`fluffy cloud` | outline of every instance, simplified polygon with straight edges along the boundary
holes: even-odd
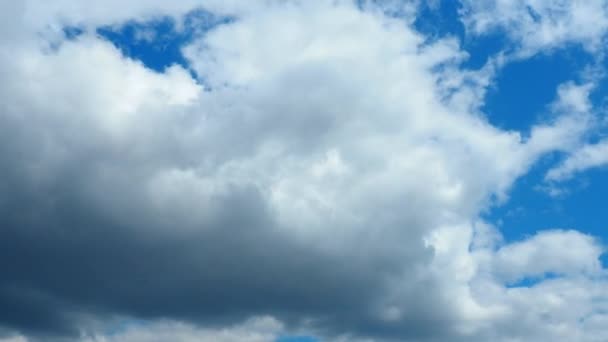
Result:
[[[284,330],[305,328],[328,339],[421,340],[498,340],[575,336],[591,341],[598,336],[580,322],[598,327],[603,318],[592,297],[600,296],[605,283],[593,279],[603,272],[597,261],[601,248],[592,238],[572,231],[552,231],[512,245],[501,244],[499,231],[478,221],[479,212],[508,197],[509,186],[546,152],[569,149],[588,128],[589,114],[577,94],[585,94],[585,86],[565,85],[557,95],[574,110],[563,113],[557,108],[555,121],[533,127],[529,138],[491,126],[477,108],[489,76],[457,69],[465,55],[453,39],[428,42],[405,22],[371,6],[360,8],[349,2],[261,2],[237,12],[239,17],[197,37],[183,50],[198,79],[178,65],[158,73],[122,55],[113,45],[89,31],[51,47],[36,33],[61,19],[94,27],[154,14],[179,15],[197,6],[186,1],[169,4],[133,2],[122,13],[109,4],[85,10],[71,1],[29,2],[19,9],[6,5],[8,13],[15,13],[14,23],[1,25],[0,73],[6,81],[0,84],[0,177],[0,324],[30,340],[56,338],[88,341],[90,334],[104,341],[153,341],[152,337],[179,340],[271,340]],[[118,316],[158,322],[110,335],[98,327]],[[509,288],[510,282],[527,277],[541,277],[549,272],[561,275],[528,288]],[[557,314],[548,322],[542,307],[553,303]],[[558,259],[553,258],[564,245],[572,250]],[[12,30],[29,39],[10,39]],[[574,303],[579,310],[565,314]]]
[[[594,237],[570,230],[553,230],[543,231],[521,241],[505,244],[497,229],[482,222],[469,226],[453,226],[435,230],[427,241],[435,247],[436,254],[430,269],[445,279],[443,293],[451,294],[454,305],[460,309],[461,322],[458,326],[458,336],[464,340],[485,341],[489,340],[506,341],[555,340],[600,341],[607,333],[597,327],[596,323],[605,320],[605,292],[608,285],[605,280],[605,271],[600,265],[598,259],[604,249]],[[451,336],[449,340],[460,340],[456,336]]]
[[[491,266],[494,273],[501,274],[505,281],[515,281],[525,277],[540,277],[549,273],[554,274],[569,275],[581,273],[586,274],[596,273],[600,270],[599,257],[602,253],[601,247],[596,244],[591,237],[582,235],[575,231],[544,231],[525,241],[512,244],[498,249],[495,264]]]

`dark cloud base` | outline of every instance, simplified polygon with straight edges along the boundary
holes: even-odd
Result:
[[[280,232],[271,218],[260,194],[254,189],[237,189],[228,197],[222,199],[221,207],[226,209],[215,217],[213,222],[194,231],[173,227],[146,227],[122,226],[98,213],[68,183],[47,194],[25,191],[15,179],[10,190],[4,192],[4,205],[0,214],[0,323],[29,335],[48,336],[77,336],[86,326],[86,318],[122,315],[145,319],[166,318],[189,321],[205,325],[233,323],[261,313],[273,315],[289,324],[297,324],[302,318],[319,317],[317,328],[335,333],[347,331],[375,331],[389,334],[417,330],[422,334],[429,333],[422,303],[429,303],[429,298],[418,298],[420,313],[408,320],[409,326],[392,326],[371,320],[370,307],[382,294],[385,281],[396,271],[397,264],[382,267],[372,264],[351,263],[346,255],[331,255],[295,243]]]

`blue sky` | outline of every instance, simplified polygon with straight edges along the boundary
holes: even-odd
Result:
[[[0,24],[0,71],[9,81],[1,87],[0,150],[7,158],[0,163],[0,191],[0,258],[6,274],[0,277],[0,342],[35,342],[54,337],[83,342],[105,337],[110,342],[152,341],[156,338],[258,342],[423,341],[505,341],[568,340],[586,342],[608,338],[608,265],[605,196],[608,192],[607,77],[608,2],[601,0],[566,3],[554,0],[506,2],[447,1],[329,1],[233,4],[212,0],[183,0],[158,6],[136,1],[123,9],[116,0],[88,8],[51,1],[44,6],[28,0],[22,6],[4,5],[6,24]]]

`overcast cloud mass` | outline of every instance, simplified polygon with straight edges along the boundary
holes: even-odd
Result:
[[[608,165],[608,141],[601,132],[606,128],[604,105],[591,98],[603,82],[608,3],[603,0],[570,1],[552,0],[486,1],[461,0],[457,16],[467,38],[422,32],[416,24],[423,11],[439,11],[440,1],[329,1],[112,0],[91,2],[76,0],[0,0],[0,342],[122,342],[167,341],[272,342],[289,335],[312,336],[321,341],[501,342],[514,341],[608,341],[608,273],[601,260],[605,250],[604,238],[572,225],[531,227],[520,240],[505,239],[501,223],[484,214],[509,202],[514,185],[542,163],[546,169],[535,186],[548,197],[567,192],[568,181],[587,170]],[[575,78],[557,84],[542,116],[523,131],[494,124],[485,97],[510,64],[553,54],[574,46],[589,60]],[[179,48],[184,61],[156,71],[100,34],[99,28],[117,31],[129,23],[140,22],[139,40],[162,39],[143,27],[162,18],[174,22],[172,34],[189,33]],[[463,44],[501,34],[501,47],[477,68],[467,64],[473,57]]]

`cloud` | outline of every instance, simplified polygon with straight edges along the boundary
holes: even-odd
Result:
[[[602,340],[607,332],[597,328],[596,323],[605,319],[603,297],[606,289],[605,270],[600,267],[598,259],[604,248],[593,237],[571,230],[552,230],[542,231],[523,240],[504,244],[501,234],[493,227],[483,222],[478,222],[473,225],[444,227],[434,232],[428,242],[435,247],[436,255],[430,268],[446,280],[443,284],[446,288],[442,292],[452,294],[452,300],[461,311],[461,321],[458,327],[459,334],[450,337],[451,340],[478,341],[523,341],[549,339],[564,339],[582,341]],[[533,280],[527,284],[520,281]]]
[[[42,37],[31,33],[60,18],[95,27],[134,18],[144,20],[149,13],[179,16],[196,6],[186,1],[173,4],[133,2],[120,12],[112,3],[86,10],[71,1],[40,3],[26,3],[24,16],[8,26],[28,39],[0,40],[11,52],[0,53],[0,72],[6,81],[0,84],[0,177],[0,324],[29,340],[60,339],[86,341],[92,335],[107,341],[150,341],[153,335],[187,339],[268,340],[283,330],[304,328],[328,339],[466,341],[585,334],[578,341],[593,340],[578,322],[581,317],[603,318],[589,296],[572,294],[582,288],[598,295],[605,285],[588,275],[603,272],[596,263],[599,249],[593,239],[568,230],[542,234],[524,242],[499,247],[500,234],[477,219],[483,210],[508,197],[509,187],[546,153],[569,148],[588,129],[583,103],[573,94],[567,103],[577,110],[533,127],[529,138],[491,126],[478,108],[491,71],[472,72],[458,70],[465,55],[452,38],[430,42],[400,19],[350,2],[263,2],[238,12],[237,19],[200,34],[183,51],[198,80],[180,65],[158,73],[131,59],[90,30],[51,49]],[[570,328],[562,335],[547,323],[540,308],[554,297],[564,299],[554,308],[562,310],[582,296],[580,309],[569,316],[555,316],[555,322]],[[507,288],[505,280],[563,271],[565,277],[520,290]],[[114,334],[104,333],[104,323],[119,316],[153,322]],[[559,247],[570,244],[589,253],[564,255],[564,270],[550,260]],[[521,326],[516,322],[521,312],[529,312]],[[549,295],[537,296],[541,288]]]
[[[559,165],[548,171],[545,178],[550,181],[562,181],[570,178],[577,173],[590,169],[604,166],[608,164],[608,141],[602,140],[595,144],[585,145],[575,151],[570,155]]]
[[[580,44],[587,50],[594,53],[602,50],[604,37],[608,28],[608,9],[604,0],[578,1],[543,0],[506,1],[496,0],[480,2],[479,1],[463,0],[462,19],[470,33],[477,34],[485,34],[500,30],[504,31],[515,45],[519,55],[525,57],[541,52],[561,48],[568,44]]]
[[[569,149],[566,158],[559,164],[553,167],[546,172],[545,181],[552,182],[560,182],[571,178],[577,173],[593,168],[600,167],[608,163],[608,146],[605,140],[601,140],[596,143],[591,144],[581,140],[577,141],[575,140]],[[558,90],[558,99],[553,105],[554,109],[558,111],[574,113],[588,113],[587,117],[593,121],[593,109],[589,99],[589,95],[594,86],[594,82],[578,86],[570,83],[561,86]],[[592,122],[588,122],[589,127],[593,126]]]
[[[493,271],[499,274],[503,274],[506,281],[516,281],[526,277],[541,277],[547,274],[564,274],[569,275],[581,273],[595,274],[601,270],[599,259],[603,249],[596,243],[592,237],[583,235],[575,231],[544,231],[523,242],[514,243],[504,247],[497,251],[496,262],[492,267]]]
[[[106,334],[97,334],[87,337],[83,337],[78,341],[87,342],[157,342],[170,340],[181,342],[264,342],[277,340],[283,327],[279,322],[270,317],[254,317],[241,324],[218,328],[199,328],[195,326],[179,322],[165,321],[156,322],[152,324],[133,323],[125,325]],[[31,340],[23,336],[16,336],[5,339],[0,339],[3,342],[30,342]]]
[[[170,340],[184,342],[192,341],[227,342],[263,342],[276,340],[282,328],[281,324],[271,317],[259,317],[250,319],[244,323],[239,325],[224,328],[210,329],[202,329],[181,323],[168,322],[164,323],[157,323],[151,326],[128,327],[123,331],[118,333],[112,334],[108,337],[96,337],[82,340],[85,342],[101,341],[102,342],[144,342],[165,341]]]

